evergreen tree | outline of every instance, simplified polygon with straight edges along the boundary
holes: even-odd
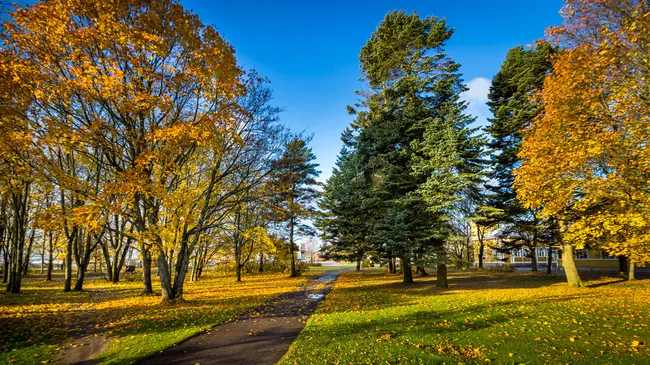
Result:
[[[535,100],[536,92],[542,88],[546,76],[552,68],[552,57],[556,49],[548,43],[538,43],[535,48],[526,49],[521,46],[515,47],[508,52],[499,72],[495,75],[490,88],[488,105],[494,117],[488,120],[491,124],[486,128],[492,137],[489,144],[491,169],[490,182],[487,186],[489,194],[487,205],[502,212],[499,219],[500,226],[499,236],[506,245],[503,251],[509,251],[513,248],[529,247],[534,272],[537,270],[537,246],[545,243],[549,245],[557,240],[557,226],[554,222],[542,220],[536,210],[525,209],[517,200],[513,184],[514,180],[513,171],[521,164],[517,155],[521,146],[522,132],[543,110],[543,106]],[[550,273],[550,262],[547,269]]]
[[[371,187],[365,207],[378,216],[373,222],[368,239],[376,247],[384,247],[392,254],[400,257],[405,283],[412,282],[411,265],[436,261],[441,272],[446,272],[445,263],[444,242],[451,232],[447,217],[480,181],[482,139],[477,137],[468,126],[475,119],[465,114],[466,104],[460,100],[460,93],[465,91],[458,65],[444,53],[444,45],[453,32],[444,21],[434,17],[420,18],[418,14],[396,11],[388,14],[363,48],[360,57],[362,71],[371,91],[359,94],[364,97],[356,122],[359,132],[356,138],[356,148],[367,185]],[[446,275],[442,275],[438,285],[446,287]]]
[[[357,261],[357,271],[359,271],[363,258],[371,249],[367,239],[368,219],[364,205],[364,200],[367,195],[368,187],[364,178],[362,166],[360,166],[358,156],[346,146],[340,152],[332,175],[328,180],[325,186],[320,203],[320,207],[324,212],[318,221],[318,226],[323,233],[322,238],[327,242],[322,249],[323,257],[336,260]]]
[[[297,234],[303,236],[314,235],[314,230],[308,223],[310,219],[314,217],[316,211],[314,204],[319,194],[317,187],[319,183],[315,180],[321,173],[316,169],[319,165],[314,162],[316,158],[308,144],[310,140],[299,135],[290,139],[282,156],[277,163],[276,171],[273,177],[273,190],[277,192],[279,212],[281,216],[280,220],[284,222],[288,231],[290,262],[290,276],[295,277],[298,273],[296,268],[295,255],[297,248],[295,242]]]

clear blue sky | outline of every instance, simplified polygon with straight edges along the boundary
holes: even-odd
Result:
[[[395,10],[417,11],[421,16],[434,15],[446,19],[455,32],[447,46],[447,53],[462,66],[461,70],[470,89],[466,96],[471,105],[469,110],[483,121],[489,112],[484,104],[490,80],[498,70],[508,49],[518,45],[525,45],[543,37],[546,26],[561,24],[559,12],[563,0],[494,0],[362,1],[308,1],[284,1],[182,0],[183,4],[198,14],[204,23],[212,24],[235,47],[240,64],[246,68],[254,68],[271,80],[276,105],[283,108],[282,120],[295,131],[303,130],[314,135],[312,146],[321,166],[323,180],[329,176],[341,145],[340,134],[353,118],[346,113],[346,105],[356,102],[354,90],[361,88],[358,57],[361,48],[388,11]]]

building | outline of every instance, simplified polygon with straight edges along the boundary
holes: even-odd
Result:
[[[497,237],[498,227],[495,227],[484,232],[484,257],[483,261],[484,267],[497,267],[506,264],[510,264],[519,267],[528,267],[532,266],[532,260],[531,249],[526,247],[517,249],[505,249],[502,241]],[[620,267],[620,263],[617,257],[611,256],[605,251],[598,249],[587,248],[585,249],[576,250],[574,259],[577,267],[582,270],[599,270],[618,271]],[[479,260],[480,242],[476,225],[472,222],[471,235],[471,241],[474,247],[474,266],[479,267]],[[548,262],[548,246],[536,248],[538,264],[539,269],[545,268]],[[551,261],[551,265],[553,269],[562,269],[562,253],[558,246],[553,246]]]

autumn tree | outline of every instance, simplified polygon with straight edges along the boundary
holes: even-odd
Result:
[[[540,208],[543,215],[557,217],[560,225],[568,283],[575,286],[582,285],[573,264],[573,249],[587,245],[598,245],[614,255],[625,255],[633,262],[644,263],[649,261],[647,213],[650,199],[647,183],[650,173],[650,153],[647,146],[650,130],[647,55],[647,45],[650,41],[650,5],[647,1],[571,0],[563,9],[564,25],[549,30],[552,40],[563,47],[554,65],[552,74],[546,77],[541,97],[545,110],[526,132],[519,155],[524,164],[516,171],[515,185],[518,197],[527,208]]]
[[[13,13],[13,22],[6,24],[5,47],[11,56],[19,59],[23,70],[17,79],[36,97],[29,123],[40,126],[34,140],[68,156],[74,155],[99,167],[105,180],[99,197],[86,196],[63,178],[58,179],[63,191],[75,191],[84,203],[100,206],[108,201],[107,196],[121,196],[136,231],[145,270],[145,292],[150,292],[150,258],[155,255],[164,299],[172,300],[183,290],[174,289],[167,257],[168,245],[162,237],[164,214],[178,202],[171,198],[183,186],[188,167],[207,154],[220,155],[224,138],[235,133],[231,122],[236,109],[233,98],[241,92],[240,75],[231,46],[211,27],[203,25],[197,17],[173,0],[112,2],[93,1],[83,2],[61,0],[39,3]],[[52,156],[40,156],[44,166],[52,166],[49,173],[55,172]],[[197,214],[204,217],[208,209],[205,203]],[[61,169],[61,176],[66,177],[69,170]],[[208,189],[215,183],[207,182],[204,186]],[[204,199],[211,195],[198,192]]]

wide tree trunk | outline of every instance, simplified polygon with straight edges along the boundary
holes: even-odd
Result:
[[[576,287],[583,287],[585,286],[581,280],[575,264],[574,255],[575,249],[573,245],[567,244],[562,244],[563,251],[563,255],[562,259],[567,281],[571,286]]]
[[[532,246],[531,249],[531,264],[532,268],[530,269],[534,272],[537,272],[538,270],[538,262],[537,251],[536,246]]]
[[[439,288],[448,288],[447,270],[447,266],[443,263],[439,263],[437,266],[437,270],[436,287]]]
[[[549,246],[547,250],[547,265],[546,272],[547,274],[551,274],[552,272],[552,268],[553,256],[552,258],[553,251],[552,246]]]
[[[389,257],[388,262],[389,273],[394,273],[394,263],[392,258],[390,258]]]
[[[157,264],[159,278],[160,280],[162,296],[163,301],[171,301],[177,299],[172,286],[172,280],[171,275],[165,253],[163,249],[159,249]]]
[[[413,280],[412,267],[410,261],[410,257],[408,256],[402,256],[401,259],[401,266],[403,274],[403,283],[407,284],[411,284],[415,282]]]
[[[628,266],[629,268],[628,276],[628,280],[635,280],[635,263],[630,261]]]

